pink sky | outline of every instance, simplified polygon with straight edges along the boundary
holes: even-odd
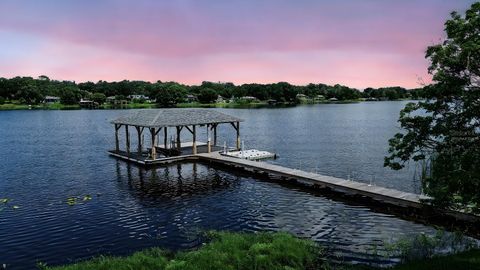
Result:
[[[147,1],[106,0],[64,1],[3,0],[0,4],[0,77],[47,75],[53,79],[81,81],[118,80],[176,81],[188,84],[198,84],[204,81],[226,81],[238,84],[255,82],[262,83],[285,81],[295,84],[317,83],[342,84],[359,88],[388,86],[419,87],[421,81],[429,82],[430,78],[427,72],[428,62],[424,57],[425,47],[440,42],[443,37],[443,24],[453,9],[462,12],[474,1],[463,0],[453,1],[441,0],[407,1],[357,0],[323,1],[252,0],[234,1],[207,0]]]

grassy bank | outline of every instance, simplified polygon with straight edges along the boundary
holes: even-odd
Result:
[[[371,270],[376,269],[367,266],[357,265],[335,265],[328,262],[321,248],[311,240],[303,240],[286,233],[259,233],[255,234],[241,233],[215,232],[207,234],[211,241],[196,250],[174,253],[155,248],[138,252],[126,257],[112,257],[104,256],[70,265],[54,267],[43,266],[39,268],[54,270],[76,270],[141,269],[145,270],[174,269],[190,269],[194,270],[211,269],[283,269],[320,269]],[[415,269],[480,269],[480,250],[472,250],[462,253],[419,261],[415,261],[391,268],[395,270]]]
[[[0,105],[0,110],[67,110],[80,109],[80,105],[66,105],[58,103],[33,105],[21,104],[8,103]]]
[[[327,104],[345,104],[362,102],[359,100],[353,100],[333,101],[323,100],[325,101],[309,102],[307,101],[296,104],[292,103],[287,103],[269,104],[263,101],[257,102],[240,102],[218,103],[209,103],[205,104],[197,102],[187,103],[180,103],[175,106],[178,108],[248,108],[259,108],[276,107],[274,108],[290,107],[300,105]],[[80,105],[66,105],[59,103],[34,105],[10,103],[0,105],[0,110],[70,110],[81,109]],[[158,108],[157,103],[130,103],[122,106],[114,106],[110,104],[103,104],[94,109],[141,109]]]
[[[196,102],[191,102],[193,103],[181,103],[177,104],[178,109],[179,108],[261,108],[271,106],[266,102],[240,102],[218,103],[212,103],[204,104]]]
[[[113,269],[117,270],[138,269],[149,270],[172,269],[203,269],[207,270],[240,269],[318,269],[316,260],[321,254],[320,249],[313,242],[296,238],[289,234],[283,233],[260,233],[256,234],[228,233],[209,233],[213,240],[197,250],[172,254],[155,248],[135,253],[127,257],[100,257],[92,260],[70,265],[50,268],[46,267],[41,268],[56,270],[102,270]]]

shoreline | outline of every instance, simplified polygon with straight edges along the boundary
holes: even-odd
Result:
[[[418,101],[413,99],[399,99],[397,100],[376,101],[358,100],[327,101],[313,102],[287,103],[269,104],[267,102],[245,103],[209,103],[205,104],[199,103],[179,103],[173,108],[219,108],[242,109],[272,108],[283,108],[301,106],[307,106],[323,104],[350,104],[367,102],[369,103],[400,101]],[[8,103],[0,105],[0,111],[31,110],[100,110],[123,109],[121,110],[130,109],[147,109],[164,108],[159,106],[155,103],[131,103],[121,107],[105,104],[95,108],[85,108],[78,105],[67,105],[59,103],[49,104],[30,105],[26,104],[16,104]]]

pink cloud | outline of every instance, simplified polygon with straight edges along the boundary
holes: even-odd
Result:
[[[17,32],[41,41],[42,46],[30,45],[25,57],[19,57],[7,67],[0,67],[0,76],[27,74],[47,74],[55,78],[75,80],[119,80],[123,79],[164,80],[175,80],[186,83],[198,83],[204,80],[223,81],[232,81],[236,83],[288,81],[299,84],[311,82],[341,83],[356,87],[396,85],[416,88],[418,75],[429,81],[426,71],[428,63],[423,57],[427,46],[437,42],[442,38],[443,23],[451,9],[465,9],[470,1],[447,2],[438,0],[390,2],[368,0],[362,1],[346,1],[338,3],[318,1],[230,1],[226,2],[213,0],[197,1],[182,0],[169,2],[140,1],[133,4],[127,1],[89,1],[81,2],[69,1],[21,2],[6,0],[0,4],[0,30]],[[16,40],[5,42],[3,46],[15,46]]]

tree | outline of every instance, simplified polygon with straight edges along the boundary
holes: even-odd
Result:
[[[106,99],[106,98],[105,94],[101,93],[94,93],[91,97],[92,101],[96,102],[100,104],[101,104],[105,103]]]
[[[198,96],[198,100],[202,103],[211,103],[216,100],[218,95],[217,95],[216,91],[210,88],[205,88],[201,89],[199,94]]]
[[[62,104],[70,105],[77,104],[81,98],[81,95],[79,89],[74,86],[66,86],[61,89],[60,98]]]
[[[480,1],[470,7],[464,17],[453,11],[450,19],[445,23],[446,39],[443,43],[429,47],[426,52],[426,57],[432,62],[428,70],[433,76],[433,83],[423,89],[426,100],[418,103],[410,103],[401,111],[399,121],[405,132],[397,134],[390,140],[389,156],[385,158],[385,165],[395,169],[401,169],[409,160],[420,161],[426,165],[422,179],[423,188],[426,193],[434,198],[434,203],[440,206],[467,209],[478,213],[480,209]]]
[[[161,84],[157,85],[156,93],[156,102],[162,107],[172,107],[183,100],[187,92],[185,87],[181,85],[177,84],[165,85],[159,85]]]

